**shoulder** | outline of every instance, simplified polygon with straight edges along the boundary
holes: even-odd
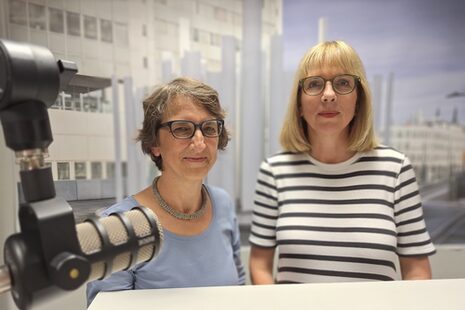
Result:
[[[232,199],[228,192],[222,188],[208,185],[206,185],[208,191],[212,201],[212,203],[214,207],[216,212],[220,214],[228,214],[228,218],[229,217],[236,213],[235,212],[234,204]]]
[[[228,203],[226,204],[232,203],[232,201],[231,197],[227,191],[222,188],[214,186],[208,185],[206,185],[207,190],[215,204],[223,204]]]
[[[292,152],[284,151],[283,152],[279,152],[272,155],[266,158],[264,161],[265,162],[272,166],[274,165],[278,165],[281,163],[290,163],[295,161],[308,160],[308,156],[304,153],[300,152],[296,153]]]
[[[112,213],[119,212],[125,212],[130,210],[134,207],[139,205],[138,204],[136,200],[135,200],[133,196],[129,196],[122,200],[122,201],[115,204],[104,210],[101,214],[101,216],[107,216]]]
[[[362,153],[360,157],[356,163],[364,165],[367,167],[372,167],[372,169],[386,171],[396,177],[397,177],[404,172],[414,170],[409,159],[405,154],[391,147],[381,145],[376,148],[368,152]]]
[[[379,145],[379,146],[372,150],[368,152],[362,153],[361,159],[362,158],[367,158],[372,157],[376,158],[380,160],[392,161],[396,162],[403,163],[407,157],[406,156],[405,154],[391,147],[383,145]]]

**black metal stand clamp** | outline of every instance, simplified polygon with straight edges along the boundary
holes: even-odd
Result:
[[[5,243],[4,258],[11,279],[10,286],[14,300],[20,309],[27,309],[57,290],[74,290],[85,282],[90,272],[90,262],[82,255],[76,232],[75,223],[71,207],[64,200],[56,198],[51,168],[43,162],[48,146],[53,141],[47,109],[56,99],[61,85],[66,84],[77,71],[75,64],[64,62],[56,62],[50,51],[41,47],[0,40],[0,117],[7,146],[15,152],[17,162],[20,166],[20,177],[26,203],[20,204],[19,217],[21,232],[10,236]]]

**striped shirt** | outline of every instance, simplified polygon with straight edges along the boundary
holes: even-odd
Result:
[[[399,256],[432,255],[435,250],[425,226],[418,187],[413,169],[408,158],[396,150],[381,146],[370,152],[358,153],[345,162],[336,164],[325,164],[316,160],[306,153],[280,153],[270,157],[261,164],[256,187],[250,243],[262,247],[277,247],[279,253],[277,283],[341,282],[346,281],[393,280],[398,278],[397,264]]]

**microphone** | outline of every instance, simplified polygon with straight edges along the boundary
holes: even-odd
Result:
[[[76,226],[77,234],[80,246],[82,251],[91,264],[91,270],[88,281],[102,279],[117,271],[125,270],[139,263],[150,260],[158,254],[163,242],[163,229],[157,217],[150,209],[143,207],[136,207],[129,211],[122,213],[112,213],[108,217],[100,218],[91,218]]]
[[[0,294],[11,290],[13,298],[20,309],[27,309],[34,303],[40,302],[57,291],[57,289],[74,290],[87,281],[104,279],[115,272],[128,269],[135,265],[152,259],[158,254],[163,243],[163,229],[156,215],[149,209],[141,206],[137,206],[130,210],[122,213],[113,213],[106,217],[92,217],[75,226],[78,243],[81,251],[70,252],[66,251],[57,254],[48,267],[44,266],[43,253],[34,248],[36,243],[28,234],[16,234],[9,237],[5,244],[5,266],[0,266]]]

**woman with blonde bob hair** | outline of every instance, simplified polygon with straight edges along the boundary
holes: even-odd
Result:
[[[359,81],[357,85],[358,96],[356,105],[357,109],[355,116],[350,125],[349,138],[349,148],[354,151],[359,152],[367,151],[371,150],[377,146],[377,141],[374,132],[372,114],[371,94],[365,74],[363,64],[354,49],[344,42],[337,41],[313,47],[303,58],[296,73],[289,103],[288,110],[281,133],[280,141],[284,149],[293,152],[302,152],[311,150],[311,141],[309,141],[305,129],[307,125],[300,115],[301,95],[300,81],[307,76],[311,68],[337,67],[342,68],[344,72],[349,72],[354,75],[359,77]]]
[[[284,151],[267,158],[261,165],[256,186],[252,227],[250,236],[251,254],[249,266],[253,284],[391,280],[400,279],[427,279],[432,277],[428,256],[434,253],[435,249],[426,230],[417,182],[409,159],[403,154],[391,148],[378,144],[373,127],[371,95],[363,64],[355,50],[344,41],[331,41],[317,44],[305,54],[298,67],[280,139]],[[279,253],[276,280],[272,274],[276,247]],[[400,271],[396,266],[399,261]]]

